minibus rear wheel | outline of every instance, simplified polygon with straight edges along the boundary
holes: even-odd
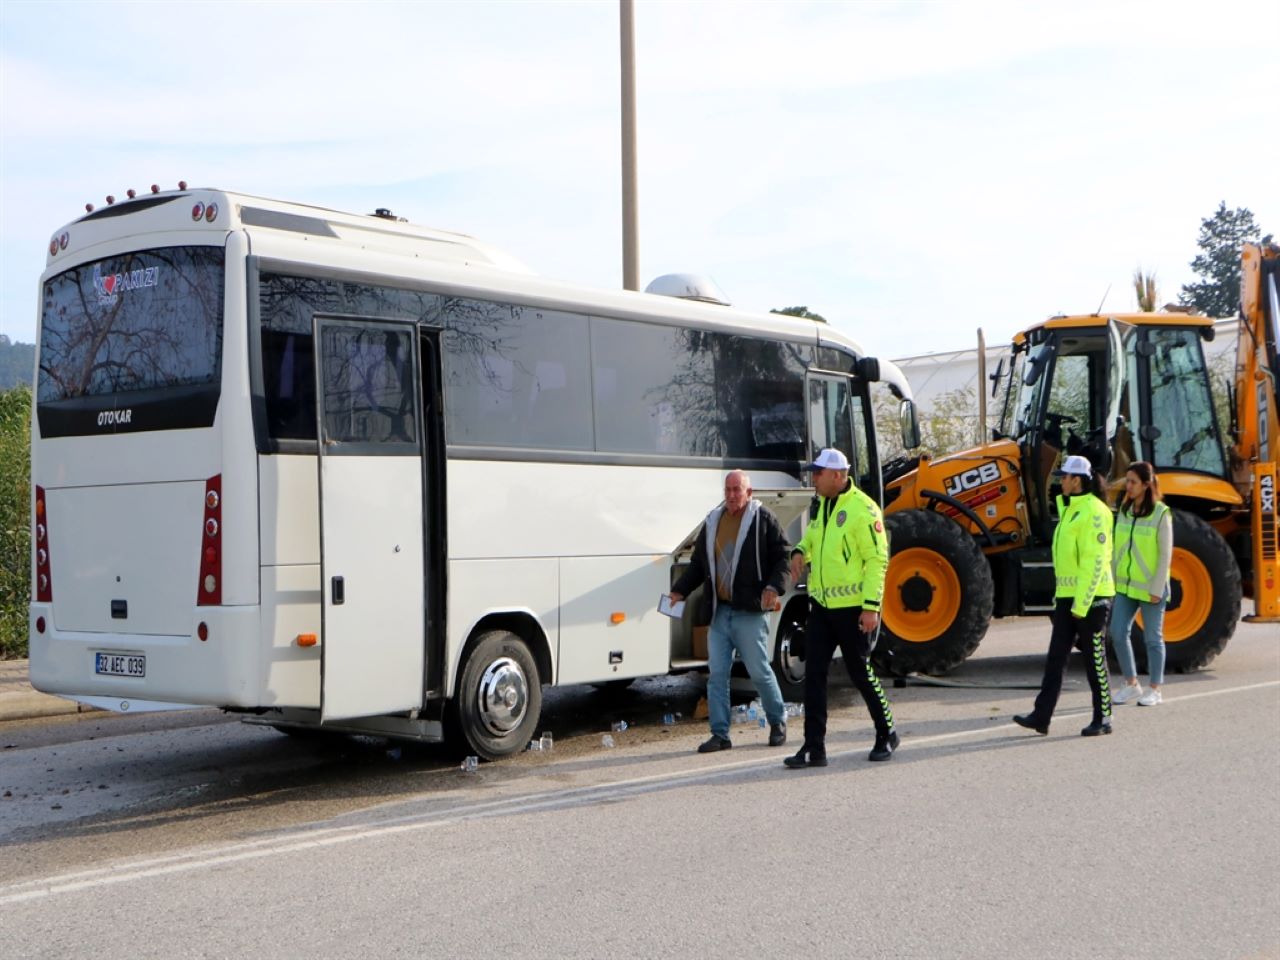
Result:
[[[486,759],[494,760],[522,751],[530,740],[539,720],[542,700],[541,681],[535,661],[526,643],[516,634],[503,630],[494,630],[479,635],[469,649],[449,711],[449,725],[454,746]]]

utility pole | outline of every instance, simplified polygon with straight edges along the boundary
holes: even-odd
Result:
[[[623,289],[639,291],[636,150],[635,81],[634,58],[634,0],[620,0],[621,88],[622,218]]]

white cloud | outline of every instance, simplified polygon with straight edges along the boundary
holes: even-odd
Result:
[[[711,273],[739,305],[757,309],[806,303],[887,356],[967,346],[980,323],[993,341],[1053,312],[1093,309],[1110,283],[1109,308],[1130,306],[1129,277],[1138,264],[1158,272],[1166,300],[1187,280],[1198,222],[1222,201],[1252,209],[1264,227],[1280,233],[1280,194],[1269,169],[1279,143],[1262,92],[1273,86],[1280,15],[1269,4],[733,3],[637,3],[642,279],[679,269]],[[40,4],[8,0],[0,10],[0,331],[24,340],[33,336],[37,283],[49,234],[105,193],[178,180],[348,209],[389,206],[410,219],[483,237],[548,275],[610,287],[620,283],[617,20],[615,3],[402,3]]]

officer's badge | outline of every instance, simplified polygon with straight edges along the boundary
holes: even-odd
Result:
[[[874,528],[877,533],[883,532],[883,526],[882,521],[876,520],[874,524]]]
[[[1097,538],[1099,543],[1107,543],[1107,537],[1105,533],[1099,533]]]
[[[843,526],[846,521],[847,517],[847,512],[842,510],[837,513],[836,518],[835,517],[837,526]]]

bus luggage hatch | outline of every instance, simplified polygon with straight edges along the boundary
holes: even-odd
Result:
[[[416,339],[412,325],[341,321],[316,318],[316,350],[323,603],[321,650],[321,722],[410,711],[422,706],[425,656],[423,497]]]

